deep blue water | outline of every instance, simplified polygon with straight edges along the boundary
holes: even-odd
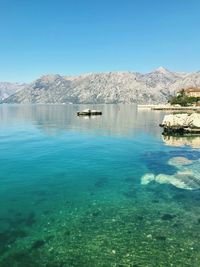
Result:
[[[168,164],[171,158],[182,157],[192,160],[191,168],[194,172],[199,170],[199,157],[198,138],[195,144],[193,139],[186,142],[188,146],[180,146],[181,140],[163,141],[159,125],[165,113],[147,110],[139,110],[133,105],[101,105],[97,107],[103,111],[103,116],[87,118],[76,116],[76,111],[86,108],[85,106],[67,105],[0,105],[0,256],[0,266],[18,267],[41,266],[55,267],[62,266],[199,266],[200,258],[200,247],[199,243],[200,231],[200,196],[197,180],[195,190],[180,188],[170,181],[179,170],[177,166]],[[167,182],[152,181],[147,184],[142,184],[142,177],[148,173],[169,175]]]

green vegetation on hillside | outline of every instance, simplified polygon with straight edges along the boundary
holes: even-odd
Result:
[[[177,105],[177,104],[181,106],[189,106],[195,104],[199,101],[200,101],[200,97],[190,97],[185,94],[184,90],[182,90],[177,96],[171,97],[169,101],[168,102],[172,105]]]

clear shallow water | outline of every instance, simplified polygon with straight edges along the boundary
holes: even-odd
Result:
[[[177,171],[177,167],[169,164],[169,160],[174,157],[185,157],[195,162],[193,169],[200,171],[198,161],[200,153],[198,147],[180,146],[180,141],[164,142],[158,125],[162,120],[164,113],[144,110],[137,110],[134,105],[103,105],[96,108],[103,110],[103,116],[90,118],[76,117],[76,111],[85,108],[84,106],[66,105],[37,105],[33,106],[1,105],[0,110],[0,253],[0,266],[13,267],[46,266],[50,267],[97,266],[199,266],[200,258],[200,190],[183,190],[171,184],[152,181],[147,184],[141,184],[142,177],[147,173],[174,175]]]

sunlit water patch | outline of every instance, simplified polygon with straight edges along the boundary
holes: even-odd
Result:
[[[198,146],[179,145],[163,141],[161,131],[158,126],[165,114],[159,112],[139,110],[133,105],[101,105],[96,108],[103,111],[103,116],[88,118],[78,118],[75,111],[86,108],[84,106],[66,105],[35,105],[31,106],[4,105],[0,107],[0,202],[0,267],[15,267],[44,266],[53,267],[96,266],[199,266],[200,258],[200,247],[199,243],[200,229],[199,154]]]

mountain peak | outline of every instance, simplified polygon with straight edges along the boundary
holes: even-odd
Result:
[[[47,75],[42,75],[39,79],[49,80],[53,80],[57,78],[62,78],[62,76],[58,74],[45,74]]]
[[[171,72],[169,70],[161,66],[160,67],[155,70],[155,71],[160,73],[165,74]]]

